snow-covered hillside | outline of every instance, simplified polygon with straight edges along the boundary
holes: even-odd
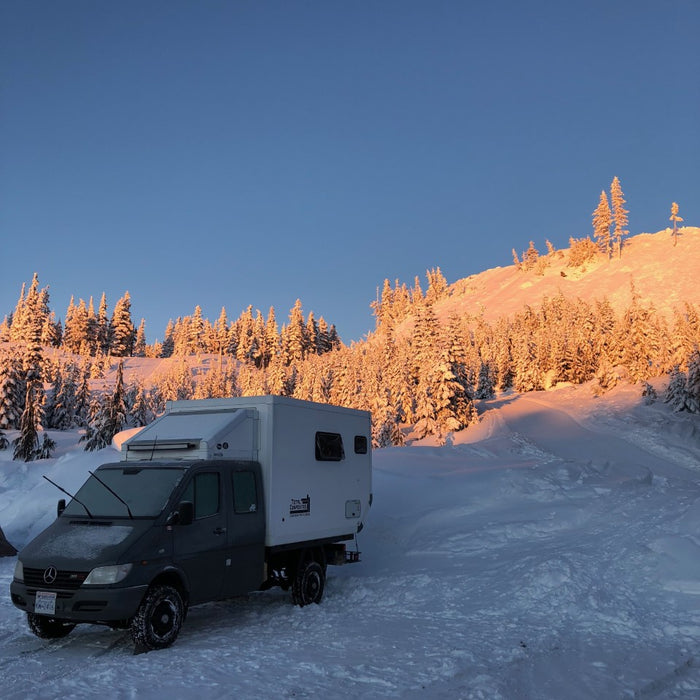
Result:
[[[520,395],[506,394],[483,404],[482,420],[442,448],[424,445],[375,451],[374,507],[359,541],[362,562],[330,570],[322,605],[295,609],[286,593],[276,590],[192,609],[175,647],[134,656],[128,634],[92,626],[78,627],[67,639],[45,643],[29,634],[23,614],[11,605],[8,590],[15,559],[0,559],[0,667],[4,698],[172,697],[443,698],[700,698],[700,416],[671,413],[663,403],[643,404],[639,387],[619,387],[603,398],[593,399],[590,385]],[[82,482],[87,470],[114,456],[114,452],[82,453],[66,434],[56,434],[62,441],[55,459],[25,464],[10,461],[6,451],[0,457],[0,525],[18,548],[51,520],[59,494],[40,477],[45,473],[70,489]]]
[[[635,292],[645,304],[653,304],[657,311],[671,317],[674,309],[682,309],[685,302],[700,304],[700,287],[697,283],[697,272],[700,267],[700,227],[687,227],[680,229],[681,234],[675,247],[669,229],[652,234],[645,233],[628,238],[621,257],[609,260],[602,255],[578,267],[569,267],[569,249],[547,253],[544,242],[536,242],[545,264],[539,275],[535,269],[526,272],[516,270],[514,265],[494,268],[455,282],[450,289],[450,296],[436,303],[436,313],[445,320],[451,313],[481,315],[489,321],[520,312],[525,304],[538,306],[544,297],[552,298],[560,293],[571,299],[580,298],[587,301],[606,298],[618,313],[631,303],[633,283]]]

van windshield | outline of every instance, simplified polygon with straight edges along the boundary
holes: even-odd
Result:
[[[117,465],[100,468],[96,473],[102,483],[92,475],[78,491],[75,498],[68,503],[63,513],[69,516],[88,517],[85,509],[78,501],[85,504],[93,517],[130,517],[126,507],[105,485],[127,503],[134,517],[155,517],[159,515],[167,503],[170,495],[184,474],[185,468],[175,466],[171,467],[148,467]]]

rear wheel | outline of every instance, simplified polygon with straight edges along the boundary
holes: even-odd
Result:
[[[32,632],[38,637],[44,639],[53,639],[62,638],[66,636],[75,628],[76,624],[66,622],[42,615],[31,613],[27,613],[28,625]]]
[[[292,598],[295,605],[303,606],[314,603],[319,604],[323,595],[325,583],[325,573],[323,567],[316,560],[307,560],[300,564],[293,581],[292,588]]]
[[[161,649],[170,646],[178,636],[185,614],[185,606],[181,595],[176,588],[166,585],[156,585],[149,589],[130,625],[130,632],[135,644],[148,649]]]

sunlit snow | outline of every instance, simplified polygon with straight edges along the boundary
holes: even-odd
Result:
[[[359,540],[361,563],[330,568],[324,600],[317,606],[296,609],[280,589],[193,608],[174,647],[135,656],[128,633],[95,626],[80,626],[66,639],[47,642],[31,636],[22,613],[11,605],[8,590],[15,558],[0,559],[0,668],[4,698],[106,697],[375,698],[700,698],[700,416],[672,413],[663,402],[644,405],[639,386],[620,387],[598,399],[587,385],[525,395],[509,394],[481,403],[482,423],[456,435],[445,448],[423,444],[375,451],[374,504]],[[69,489],[77,487],[91,468],[116,457],[113,450],[87,454],[61,434],[58,458],[24,465],[11,461],[7,450],[0,457],[0,523],[10,541],[20,547],[52,520],[59,493],[40,477],[44,472]],[[665,379],[654,383],[661,394]]]

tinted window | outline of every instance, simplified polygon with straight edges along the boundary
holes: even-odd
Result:
[[[356,454],[367,454],[367,446],[368,444],[367,437],[362,435],[356,435],[354,439],[354,450]]]
[[[257,493],[254,474],[253,472],[244,471],[242,472],[234,472],[233,477],[234,501],[234,509],[235,513],[249,513],[257,511]]]
[[[94,517],[128,517],[126,506],[113,494],[116,494],[127,503],[134,517],[156,517],[166,504],[171,493],[184,473],[184,469],[180,467],[169,468],[121,466],[99,468],[96,473],[103,484],[92,475],[76,494],[77,499],[83,503]],[[73,499],[67,506],[63,513],[70,516],[87,516],[85,508]]]
[[[193,502],[195,519],[207,517],[216,513],[219,511],[219,477],[218,473],[204,473],[196,475],[186,488],[181,500]]]
[[[324,461],[339,461],[345,458],[341,434],[322,432],[317,432],[315,440],[315,455],[317,460]]]

